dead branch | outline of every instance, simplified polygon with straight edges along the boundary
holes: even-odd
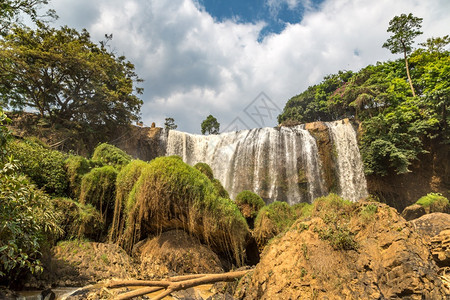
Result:
[[[156,296],[153,300],[160,300],[174,292],[205,284],[209,284],[224,281],[233,281],[243,276],[253,270],[245,270],[243,271],[238,271],[219,274],[202,274],[178,276],[159,281],[132,280],[116,281],[110,282],[107,286],[108,288],[112,288],[136,286],[142,286],[143,288],[128,292],[118,295],[117,299],[123,300],[130,299],[163,289],[166,290]]]

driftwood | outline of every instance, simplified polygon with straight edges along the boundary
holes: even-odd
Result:
[[[135,280],[131,280],[111,281],[104,287],[109,288],[129,287],[136,286],[143,287],[138,289],[118,295],[116,299],[121,300],[130,299],[150,293],[163,290],[160,294],[156,295],[152,300],[160,300],[174,292],[205,284],[209,284],[224,281],[233,281],[236,279],[240,278],[253,269],[231,272],[219,274],[200,274],[180,276],[172,277],[165,280],[157,281]]]

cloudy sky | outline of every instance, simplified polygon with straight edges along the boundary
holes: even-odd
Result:
[[[424,41],[428,37],[450,34],[450,1],[445,0],[218,0],[51,0],[51,5],[60,17],[55,25],[66,25],[80,29],[86,27],[95,42],[102,40],[105,33],[113,34],[112,46],[118,54],[123,54],[135,64],[137,73],[146,81],[141,85],[145,90],[143,95],[142,120],[148,127],[153,121],[158,126],[163,126],[165,117],[173,117],[180,130],[199,134],[201,122],[211,113],[221,124],[221,131],[276,125],[276,117],[288,99],[301,92],[310,85],[319,83],[325,75],[342,70],[356,70],[379,61],[397,58],[381,47],[389,35],[386,31],[389,20],[396,15],[409,12],[424,19],[422,29],[424,33],[416,42]]]

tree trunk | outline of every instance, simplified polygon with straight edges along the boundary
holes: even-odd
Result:
[[[407,58],[406,51],[404,51],[404,56],[406,68],[407,75],[410,86],[413,96],[414,97],[416,96],[415,92],[410,75],[408,62]]]

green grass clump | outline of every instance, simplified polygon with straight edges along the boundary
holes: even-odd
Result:
[[[205,175],[211,180],[215,179],[214,178],[213,172],[211,168],[207,163],[200,162],[196,164],[195,163],[194,168],[195,168],[201,172]]]
[[[248,190],[245,190],[241,192],[236,196],[235,202],[238,206],[243,214],[246,218],[250,217],[254,217],[258,214],[259,210],[265,206],[265,202],[263,200],[260,196],[253,192]],[[245,211],[244,207],[249,207],[249,209]]]
[[[60,212],[60,224],[64,231],[65,232],[64,239],[74,239],[89,238],[93,239],[97,237],[98,230],[103,228],[103,222],[99,212],[90,204],[83,204],[68,198],[55,198],[53,200],[56,210]]]
[[[229,199],[230,197],[228,192],[223,186],[219,180],[214,178],[211,181],[216,190],[218,195],[223,198]]]
[[[292,208],[298,218],[306,218],[311,216],[313,208],[313,205],[305,202],[301,203],[298,203],[293,205]]]
[[[420,198],[416,203],[424,207],[424,208],[427,213],[440,212],[449,213],[450,211],[450,207],[449,200],[441,194],[439,193],[428,193],[427,195]]]
[[[68,182],[64,163],[66,156],[58,151],[48,149],[41,144],[28,140],[18,141],[20,140],[11,140],[8,145],[10,153],[17,161],[21,172],[29,177],[39,188],[43,188],[48,194],[55,196],[63,196],[66,194],[68,187]]]
[[[84,157],[76,155],[70,155],[65,161],[65,166],[67,177],[69,183],[70,193],[73,197],[78,198],[80,194],[81,182],[83,175],[89,172],[92,167],[92,163]]]
[[[129,196],[135,184],[141,175],[143,169],[148,167],[148,163],[140,160],[133,160],[118,173],[116,181],[116,190],[114,210],[113,220],[109,234],[109,240],[114,243],[123,232],[125,224],[124,221],[126,217],[135,203],[133,202],[136,198]]]
[[[114,166],[119,169],[124,166],[131,162],[132,157],[126,153],[122,150],[112,145],[106,143],[102,143],[97,146],[94,151],[92,158],[93,161],[98,161],[106,165],[110,165]]]
[[[288,203],[276,201],[262,208],[261,208],[255,220],[254,225],[254,229],[253,234],[257,242],[260,249],[264,247],[270,239],[283,232],[291,226],[297,218],[294,210]]]
[[[105,167],[95,168],[83,176],[81,184],[80,199],[80,203],[86,204],[90,204],[96,208],[99,211],[106,228],[108,227],[112,220],[114,201],[115,203],[115,186],[117,175],[117,170],[111,166],[103,166]]]
[[[129,200],[134,204],[129,213],[123,239],[123,246],[129,252],[133,244],[151,234],[174,228],[181,228],[196,236],[209,245],[215,251],[234,259],[237,265],[242,265],[244,260],[245,238],[249,232],[245,220],[236,205],[229,199],[219,197],[215,188],[210,179],[197,169],[186,164],[177,157],[159,157],[150,162],[147,167],[143,169],[129,196]]]

